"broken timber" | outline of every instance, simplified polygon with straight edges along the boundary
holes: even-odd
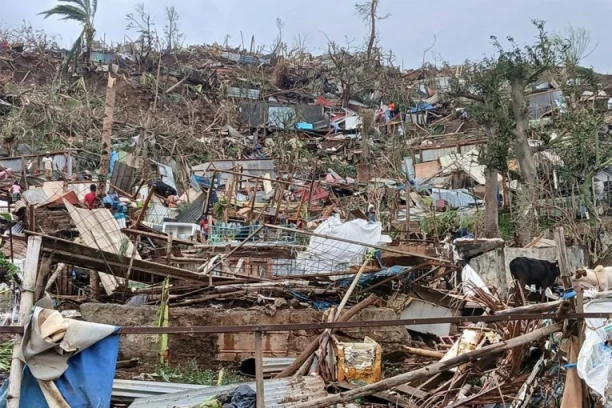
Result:
[[[119,277],[126,276],[131,263],[131,272],[147,273],[164,277],[168,277],[203,283],[209,282],[209,277],[218,282],[243,282],[250,279],[236,279],[232,277],[226,277],[202,275],[185,269],[143,260],[122,256],[83,245],[67,240],[26,231],[27,236],[42,236],[42,252],[52,254],[55,261],[104,272],[109,272]],[[252,281],[259,281],[258,278]]]

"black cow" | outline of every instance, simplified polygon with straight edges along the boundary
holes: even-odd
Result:
[[[524,257],[518,257],[509,262],[510,270],[512,277],[520,282],[521,290],[524,290],[525,286],[535,285],[537,289],[542,289],[542,302],[545,298],[544,291],[548,288],[552,287],[556,280],[560,275],[560,271],[557,262],[550,262],[542,260]]]

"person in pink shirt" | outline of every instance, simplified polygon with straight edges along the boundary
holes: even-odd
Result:
[[[21,198],[21,187],[18,181],[15,181],[13,185],[11,187],[12,201],[15,202],[20,200]]]

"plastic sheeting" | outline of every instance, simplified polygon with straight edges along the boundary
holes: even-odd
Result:
[[[436,189],[432,189],[431,197],[434,201],[442,199],[450,204],[452,208],[462,208],[484,203],[484,201],[476,198],[470,194],[468,190],[464,189],[451,190],[441,189]]]
[[[111,335],[75,355],[68,360],[68,368],[61,377],[54,382],[63,397],[71,408],[110,407],[112,388],[119,348],[119,335]],[[26,365],[24,370],[21,391],[20,408],[49,408],[38,383]],[[8,381],[6,381],[0,390],[0,408],[6,408],[8,391]]]
[[[308,248],[304,251],[297,254],[293,275],[306,274],[327,273],[348,270],[352,266],[361,264],[369,245],[376,245],[380,242],[382,227],[380,222],[369,223],[361,219],[356,219],[342,224],[338,216],[329,218],[316,229],[314,233],[327,236],[327,238],[312,236]],[[359,242],[365,245],[354,244],[340,241],[332,238],[340,238]]]
[[[485,292],[490,295],[491,293],[482,279],[474,270],[468,263],[462,270],[461,276],[463,284],[463,293],[467,296],[474,296],[475,294],[473,287],[474,286],[479,288]]]
[[[612,349],[604,343],[612,332],[612,319],[586,319],[585,336],[584,342],[579,354],[577,364],[578,375],[582,378],[589,387],[603,398],[612,392]],[[590,302],[584,306],[584,313],[612,313],[612,299],[603,299]],[[610,406],[609,402],[606,406]]]

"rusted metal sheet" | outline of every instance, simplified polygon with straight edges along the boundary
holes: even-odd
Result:
[[[136,170],[135,168],[124,163],[119,161],[115,161],[113,172],[111,178],[111,184],[126,192],[130,192],[133,184],[133,177]],[[115,192],[115,188],[111,187],[110,192]]]
[[[370,338],[366,337],[364,343],[345,343],[341,342],[337,343],[337,377],[338,381],[356,381],[370,384],[378,382],[382,379],[382,350],[380,345]]]

